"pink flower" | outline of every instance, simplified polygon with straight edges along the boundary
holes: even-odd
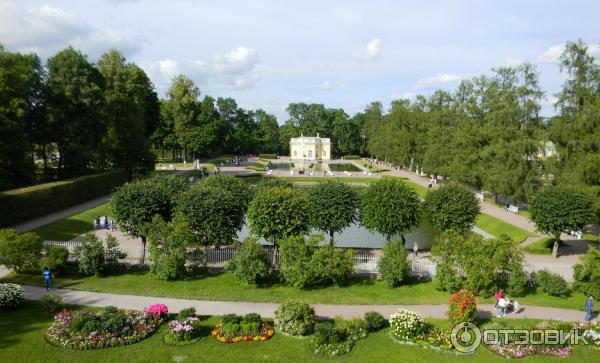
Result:
[[[162,316],[167,314],[168,313],[168,309],[166,305],[164,304],[154,304],[149,306],[144,310],[146,313],[150,313],[158,316]]]

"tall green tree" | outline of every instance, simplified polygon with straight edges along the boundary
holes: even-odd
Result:
[[[393,235],[400,235],[403,243],[407,242],[404,235],[417,227],[420,220],[422,210],[421,201],[417,193],[398,178],[388,177],[390,178],[383,178],[371,184],[365,191],[362,196],[362,207],[360,215],[360,219],[363,226],[370,230],[379,232],[384,235],[389,243]]]
[[[253,117],[257,128],[257,148],[260,153],[269,153],[276,154],[279,150],[279,126],[276,117],[268,113],[261,109],[259,109],[250,113],[251,117]]]
[[[197,123],[197,119],[201,109],[198,101],[200,94],[199,88],[194,84],[192,80],[183,75],[179,75],[173,79],[173,83],[167,92],[167,96],[168,108],[173,121],[173,129],[177,139],[178,143],[182,148],[185,162],[187,155],[186,155],[191,143],[192,131],[194,127]]]
[[[327,232],[330,237],[330,244],[334,246],[334,234],[340,232],[358,220],[360,204],[360,198],[357,192],[349,185],[345,183],[336,181],[329,181],[320,183],[309,191],[308,198],[310,205],[310,209],[312,226],[320,230]]]
[[[470,231],[480,210],[479,202],[476,198],[473,192],[457,184],[445,184],[427,194],[424,203],[424,208],[433,226],[440,231],[453,230],[462,233],[466,233]]]
[[[100,163],[103,136],[106,130],[104,97],[103,93],[104,83],[102,75],[86,58],[83,54],[72,48],[67,48],[48,59],[47,100],[50,125],[56,138],[59,155],[59,174],[63,177],[69,177],[84,174]]]

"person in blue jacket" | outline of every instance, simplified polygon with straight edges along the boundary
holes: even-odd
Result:
[[[591,294],[589,294],[586,300],[585,307],[585,313],[586,311],[585,317],[585,321],[588,322],[592,319],[593,305],[593,298]]]
[[[45,285],[46,291],[50,290],[48,289],[53,289],[52,279],[52,275],[51,271],[48,267],[44,267],[43,274]]]

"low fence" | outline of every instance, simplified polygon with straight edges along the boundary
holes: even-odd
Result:
[[[524,270],[528,273],[544,270],[560,275],[568,282],[573,282],[573,264],[568,264],[555,262],[535,261],[529,261],[524,263]],[[235,253],[235,248],[229,247],[224,247],[217,249],[210,248],[204,251],[200,257],[191,252],[187,258],[191,261],[199,261],[198,257],[206,258],[203,261],[210,267],[215,268],[222,268],[226,262],[232,259]],[[377,274],[380,256],[363,250],[355,250],[354,255],[355,264],[354,268],[357,274]],[[431,278],[435,277],[437,264],[433,261],[428,259],[413,259],[411,256],[411,275],[421,278]],[[141,246],[120,246],[120,249],[128,255],[119,261],[126,264],[141,264],[143,250]],[[80,242],[76,241],[45,241],[46,246],[58,245],[67,248],[71,254],[70,259],[74,258],[73,253]],[[280,257],[278,253],[272,248],[265,248],[268,259],[278,265]]]

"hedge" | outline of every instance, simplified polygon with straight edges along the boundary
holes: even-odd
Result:
[[[342,157],[346,160],[357,160],[361,159],[361,157],[357,155],[345,155]]]
[[[259,158],[266,159],[277,159],[277,154],[261,154],[260,153]]]
[[[110,194],[114,188],[121,185],[127,181],[127,173],[123,171],[113,171],[104,173],[79,177],[72,179],[48,183],[17,189],[7,191],[0,193],[0,227],[5,227],[51,213],[62,210],[87,201]]]

